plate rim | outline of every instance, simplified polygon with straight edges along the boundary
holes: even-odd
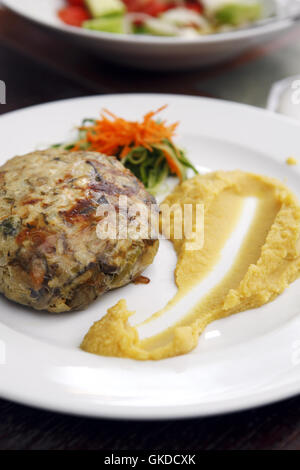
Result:
[[[32,105],[28,105],[0,114],[0,120],[10,117],[15,114],[32,110],[44,107],[53,106],[70,102],[87,100],[86,101],[97,99],[121,98],[130,98],[128,97],[139,98],[148,97],[172,99],[176,98],[190,100],[198,100],[217,103],[221,103],[222,105],[234,107],[242,109],[243,108],[251,112],[259,113],[262,115],[268,115],[271,119],[288,123],[300,128],[300,122],[289,116],[277,113],[272,110],[245,103],[238,102],[220,98],[216,98],[208,96],[193,95],[180,93],[171,92],[167,93],[161,92],[121,92],[119,93],[106,93],[89,95],[85,95],[68,98],[62,98],[57,100],[44,102]]]

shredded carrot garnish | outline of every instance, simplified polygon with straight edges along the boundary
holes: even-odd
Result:
[[[163,153],[171,171],[179,177],[180,180],[181,178],[181,169],[178,163],[173,160],[168,153],[169,152],[163,151]]]
[[[143,147],[151,152],[153,149],[153,145],[160,143],[165,139],[171,140],[179,123],[177,122],[167,126],[165,121],[156,121],[154,118],[157,114],[166,108],[166,105],[157,110],[147,113],[144,117],[142,122],[131,122],[117,116],[105,109],[101,114],[101,119],[97,120],[92,125],[80,127],[80,130],[86,131],[84,139],[76,142],[72,150],[76,151],[81,149],[83,144],[88,144],[90,150],[99,152],[108,155],[115,155],[119,154],[120,159],[125,158],[133,147]]]

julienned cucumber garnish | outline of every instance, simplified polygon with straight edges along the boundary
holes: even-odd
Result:
[[[164,182],[169,175],[176,175],[181,182],[187,178],[187,169],[191,169],[197,174],[196,169],[188,159],[183,150],[177,147],[172,140],[178,123],[167,125],[165,121],[155,119],[156,115],[167,106],[163,106],[156,111],[152,111],[146,114],[141,122],[128,121],[115,115],[106,109],[102,111],[100,119],[84,119],[78,130],[78,137],[73,143],[55,145],[69,151],[87,150],[100,152],[109,156],[114,155],[122,162],[124,166],[132,171],[137,178],[141,180],[149,192],[156,195],[160,191]]]

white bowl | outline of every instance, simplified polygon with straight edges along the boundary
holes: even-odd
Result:
[[[238,55],[250,48],[273,38],[292,25],[292,21],[287,19],[268,23],[254,28],[241,29],[228,32],[192,38],[170,38],[153,36],[123,35],[97,32],[66,25],[57,17],[57,12],[65,3],[61,0],[3,0],[3,4],[15,12],[29,19],[63,33],[71,39],[79,41],[95,51],[102,57],[113,62],[145,69],[166,70],[177,70],[205,66],[221,62]],[[264,0],[264,7],[268,1],[267,8],[272,0]]]

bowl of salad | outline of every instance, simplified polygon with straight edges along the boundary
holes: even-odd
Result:
[[[122,34],[147,35],[165,37],[179,37],[196,38],[200,35],[212,34],[241,27],[258,20],[262,17],[262,4],[257,0],[222,1],[202,0],[65,0],[65,6],[58,11],[59,18],[66,24],[94,31]]]
[[[251,47],[259,44],[277,35],[293,23],[290,19],[276,17],[279,3],[275,0],[38,0],[2,0],[5,5],[16,12],[32,20],[60,31],[74,41],[79,41],[96,51],[101,56],[114,62],[146,69],[175,70],[205,66],[226,60],[239,54]],[[265,22],[260,20],[274,17],[274,21]]]

